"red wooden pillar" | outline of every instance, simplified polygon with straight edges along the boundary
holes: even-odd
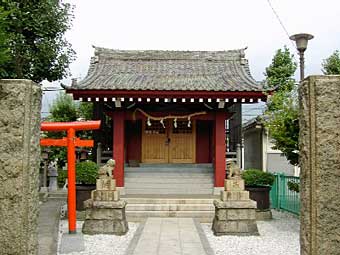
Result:
[[[215,157],[214,168],[215,166],[215,187],[223,187],[224,185],[226,160],[225,156],[226,152],[225,133],[225,124],[226,114],[223,112],[216,112],[215,123],[214,137]]]
[[[67,143],[68,147],[67,152],[68,174],[68,205],[69,233],[72,234],[76,233],[76,178],[75,165],[76,161],[75,150],[75,137],[76,133],[74,128],[70,128],[67,132]]]
[[[125,128],[125,119],[124,112],[120,111],[118,111],[113,113],[113,156],[115,160],[116,163],[114,173],[114,177],[116,180],[116,185],[119,187],[124,187],[124,146],[125,140],[124,142],[125,134],[124,132]]]

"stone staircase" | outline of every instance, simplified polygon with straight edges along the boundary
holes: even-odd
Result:
[[[141,167],[125,167],[125,194],[163,194],[167,195],[172,194],[213,194],[213,190],[214,186],[213,181],[213,169],[211,164],[141,164]]]
[[[67,199],[67,190],[65,190],[59,189],[61,190],[53,191],[48,193],[48,200],[57,200],[66,201]]]
[[[213,204],[213,200],[217,198],[210,196],[209,197],[203,196],[199,198],[187,196],[185,199],[185,197],[175,196],[178,198],[172,197],[166,197],[162,196],[156,197],[149,197],[145,195],[144,197],[132,197],[126,196],[121,198],[127,202],[126,211],[127,221],[137,222],[141,221],[149,217],[186,217],[195,218],[202,222],[212,222],[214,215],[215,209]]]
[[[125,167],[125,195],[121,197],[128,202],[126,212],[128,221],[140,221],[149,217],[189,217],[196,218],[202,222],[212,222],[214,215],[214,208],[213,201],[216,197],[212,195],[213,193],[213,169],[211,164],[151,164],[141,164],[141,167]]]

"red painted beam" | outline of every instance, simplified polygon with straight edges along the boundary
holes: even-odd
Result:
[[[67,145],[67,138],[63,137],[65,138],[59,139],[41,139],[40,141],[40,145],[43,146],[53,146],[66,147]],[[94,141],[92,140],[82,140],[78,138],[76,138],[75,141],[75,146],[80,147],[93,147],[94,145]]]
[[[215,127],[214,133],[215,139],[215,160],[214,164],[215,170],[215,187],[223,187],[224,185],[225,174],[226,160],[225,156],[226,148],[225,137],[226,139],[225,132],[225,114],[222,112],[216,112]]]
[[[267,96],[264,92],[258,91],[184,91],[150,90],[145,90],[141,91],[137,90],[75,90],[69,89],[66,93],[72,93],[75,99],[79,99],[79,97],[97,97],[101,98],[106,97],[124,97],[147,98],[171,98],[175,97],[186,98],[210,98],[214,99],[223,98],[260,98],[266,100]]]
[[[124,134],[125,128],[125,115],[123,111],[118,111],[113,113],[113,155],[116,163],[114,171],[114,177],[116,181],[118,187],[124,187],[124,156],[125,132]]]
[[[80,147],[93,147],[94,145],[94,141],[92,140],[82,140],[78,138],[76,138],[75,142],[75,146]]]
[[[81,122],[42,122],[41,126],[41,130],[44,131],[65,131],[71,128],[75,130],[75,131],[80,130],[90,130],[99,129],[100,125],[100,121],[85,121]]]
[[[40,145],[43,146],[53,146],[66,147],[67,145],[67,138],[63,137],[65,138],[59,139],[41,139],[40,141]]]

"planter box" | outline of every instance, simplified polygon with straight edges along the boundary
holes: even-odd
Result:
[[[77,184],[76,187],[76,210],[79,211],[85,210],[84,205],[83,207],[83,202],[91,198],[91,192],[96,189],[96,185],[94,184]]]
[[[271,189],[271,187],[265,186],[261,187],[257,186],[247,186],[244,188],[248,191],[249,191],[249,198],[257,202],[257,209],[262,210],[266,210],[270,209],[270,197],[269,193]]]

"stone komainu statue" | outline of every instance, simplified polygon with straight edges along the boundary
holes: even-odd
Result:
[[[230,179],[240,179],[241,177],[241,169],[237,166],[233,160],[228,160],[226,161],[227,165],[227,178]]]
[[[108,178],[112,179],[112,173],[114,169],[115,165],[115,160],[111,159],[109,159],[105,165],[99,168],[98,173],[98,178],[100,179],[104,179]]]

